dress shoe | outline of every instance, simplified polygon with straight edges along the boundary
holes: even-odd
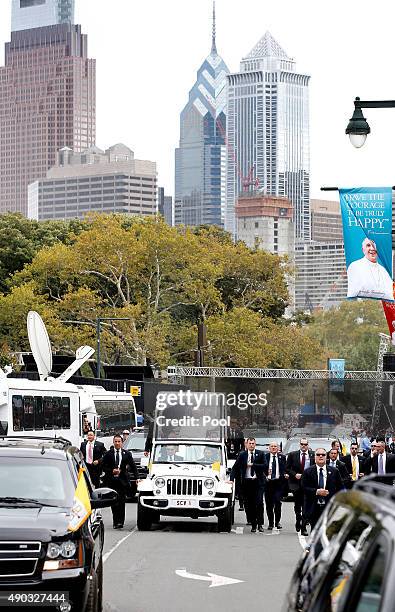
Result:
[[[244,506],[240,505],[239,507],[239,511],[244,511]]]
[[[121,524],[117,524],[112,527],[115,529],[119,529],[123,528],[123,525]]]
[[[309,535],[307,530],[306,527],[303,527],[301,530],[301,535],[307,537]]]
[[[295,528],[298,533],[301,529],[301,523],[298,519],[295,524]]]
[[[254,527],[251,528],[251,533],[256,533],[256,528]]]
[[[273,525],[271,525],[269,524],[267,529],[270,531],[274,530],[273,529]]]
[[[276,529],[281,530],[282,529],[282,525],[279,523],[277,524],[276,525]]]
[[[251,526],[251,522],[247,522],[246,524],[247,526]]]
[[[261,525],[259,526],[258,527],[258,531],[262,533],[264,532],[264,529],[262,525]]]

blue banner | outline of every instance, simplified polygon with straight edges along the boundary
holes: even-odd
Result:
[[[336,391],[343,391],[344,389],[345,362],[345,359],[328,359],[329,381],[329,385],[331,390]]]
[[[392,273],[392,187],[384,188],[365,187],[367,188],[339,189],[342,219],[348,282],[347,298],[368,298],[394,301]]]

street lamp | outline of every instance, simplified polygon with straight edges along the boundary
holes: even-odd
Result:
[[[346,129],[345,133],[348,134],[352,145],[356,148],[360,148],[364,145],[367,136],[370,132],[370,127],[365,118],[362,111],[362,108],[395,108],[395,100],[371,101],[361,101],[359,97],[356,97],[354,101],[354,111]]]

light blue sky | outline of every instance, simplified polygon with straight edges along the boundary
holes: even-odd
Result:
[[[241,57],[246,55],[268,29],[288,54],[296,59],[298,69],[311,75],[311,151],[312,197],[323,197],[318,188],[322,185],[356,186],[361,185],[395,185],[395,164],[392,144],[395,140],[395,109],[368,110],[364,113],[373,131],[360,151],[353,148],[343,132],[353,111],[353,98],[358,95],[363,99],[395,99],[395,47],[393,42],[394,4],[389,0],[374,3],[366,0],[281,0],[217,0],[217,48],[232,71],[238,70]],[[167,193],[173,194],[174,149],[178,142],[179,114],[187,100],[188,92],[195,80],[197,69],[211,48],[211,0],[76,0],[78,21],[89,36],[89,55],[97,59],[97,145],[104,148],[119,141],[133,148],[137,158],[157,160],[160,184],[165,185]],[[10,0],[0,0],[0,61],[3,65],[3,44],[9,39],[10,21]],[[323,198],[335,200],[335,194],[326,193]]]

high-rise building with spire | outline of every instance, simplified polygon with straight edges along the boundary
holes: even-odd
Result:
[[[210,53],[198,70],[196,82],[189,93],[189,99],[180,116],[180,142],[175,154],[175,223],[190,225],[211,224],[224,226],[225,199],[226,127],[226,76],[229,72],[228,68],[217,52],[216,39],[215,2],[213,8],[212,42]]]
[[[226,200],[226,229],[236,235],[235,207],[239,195],[258,190],[267,195],[288,197],[293,202],[295,233],[297,239],[309,240],[311,236],[310,221],[309,192],[310,173],[309,166],[309,76],[296,72],[294,60],[288,56],[268,31],[247,56],[241,61],[240,72],[228,75]]]
[[[74,0],[15,0],[13,5],[11,41],[5,44],[5,66],[0,68],[0,213],[11,211],[27,215],[28,199],[28,184],[45,177],[48,169],[56,164],[58,150],[65,146],[79,153],[95,144],[95,61],[87,58],[87,36],[81,33],[81,26],[72,24]],[[30,16],[23,27],[22,15],[24,11]],[[51,10],[64,8],[63,17]]]

